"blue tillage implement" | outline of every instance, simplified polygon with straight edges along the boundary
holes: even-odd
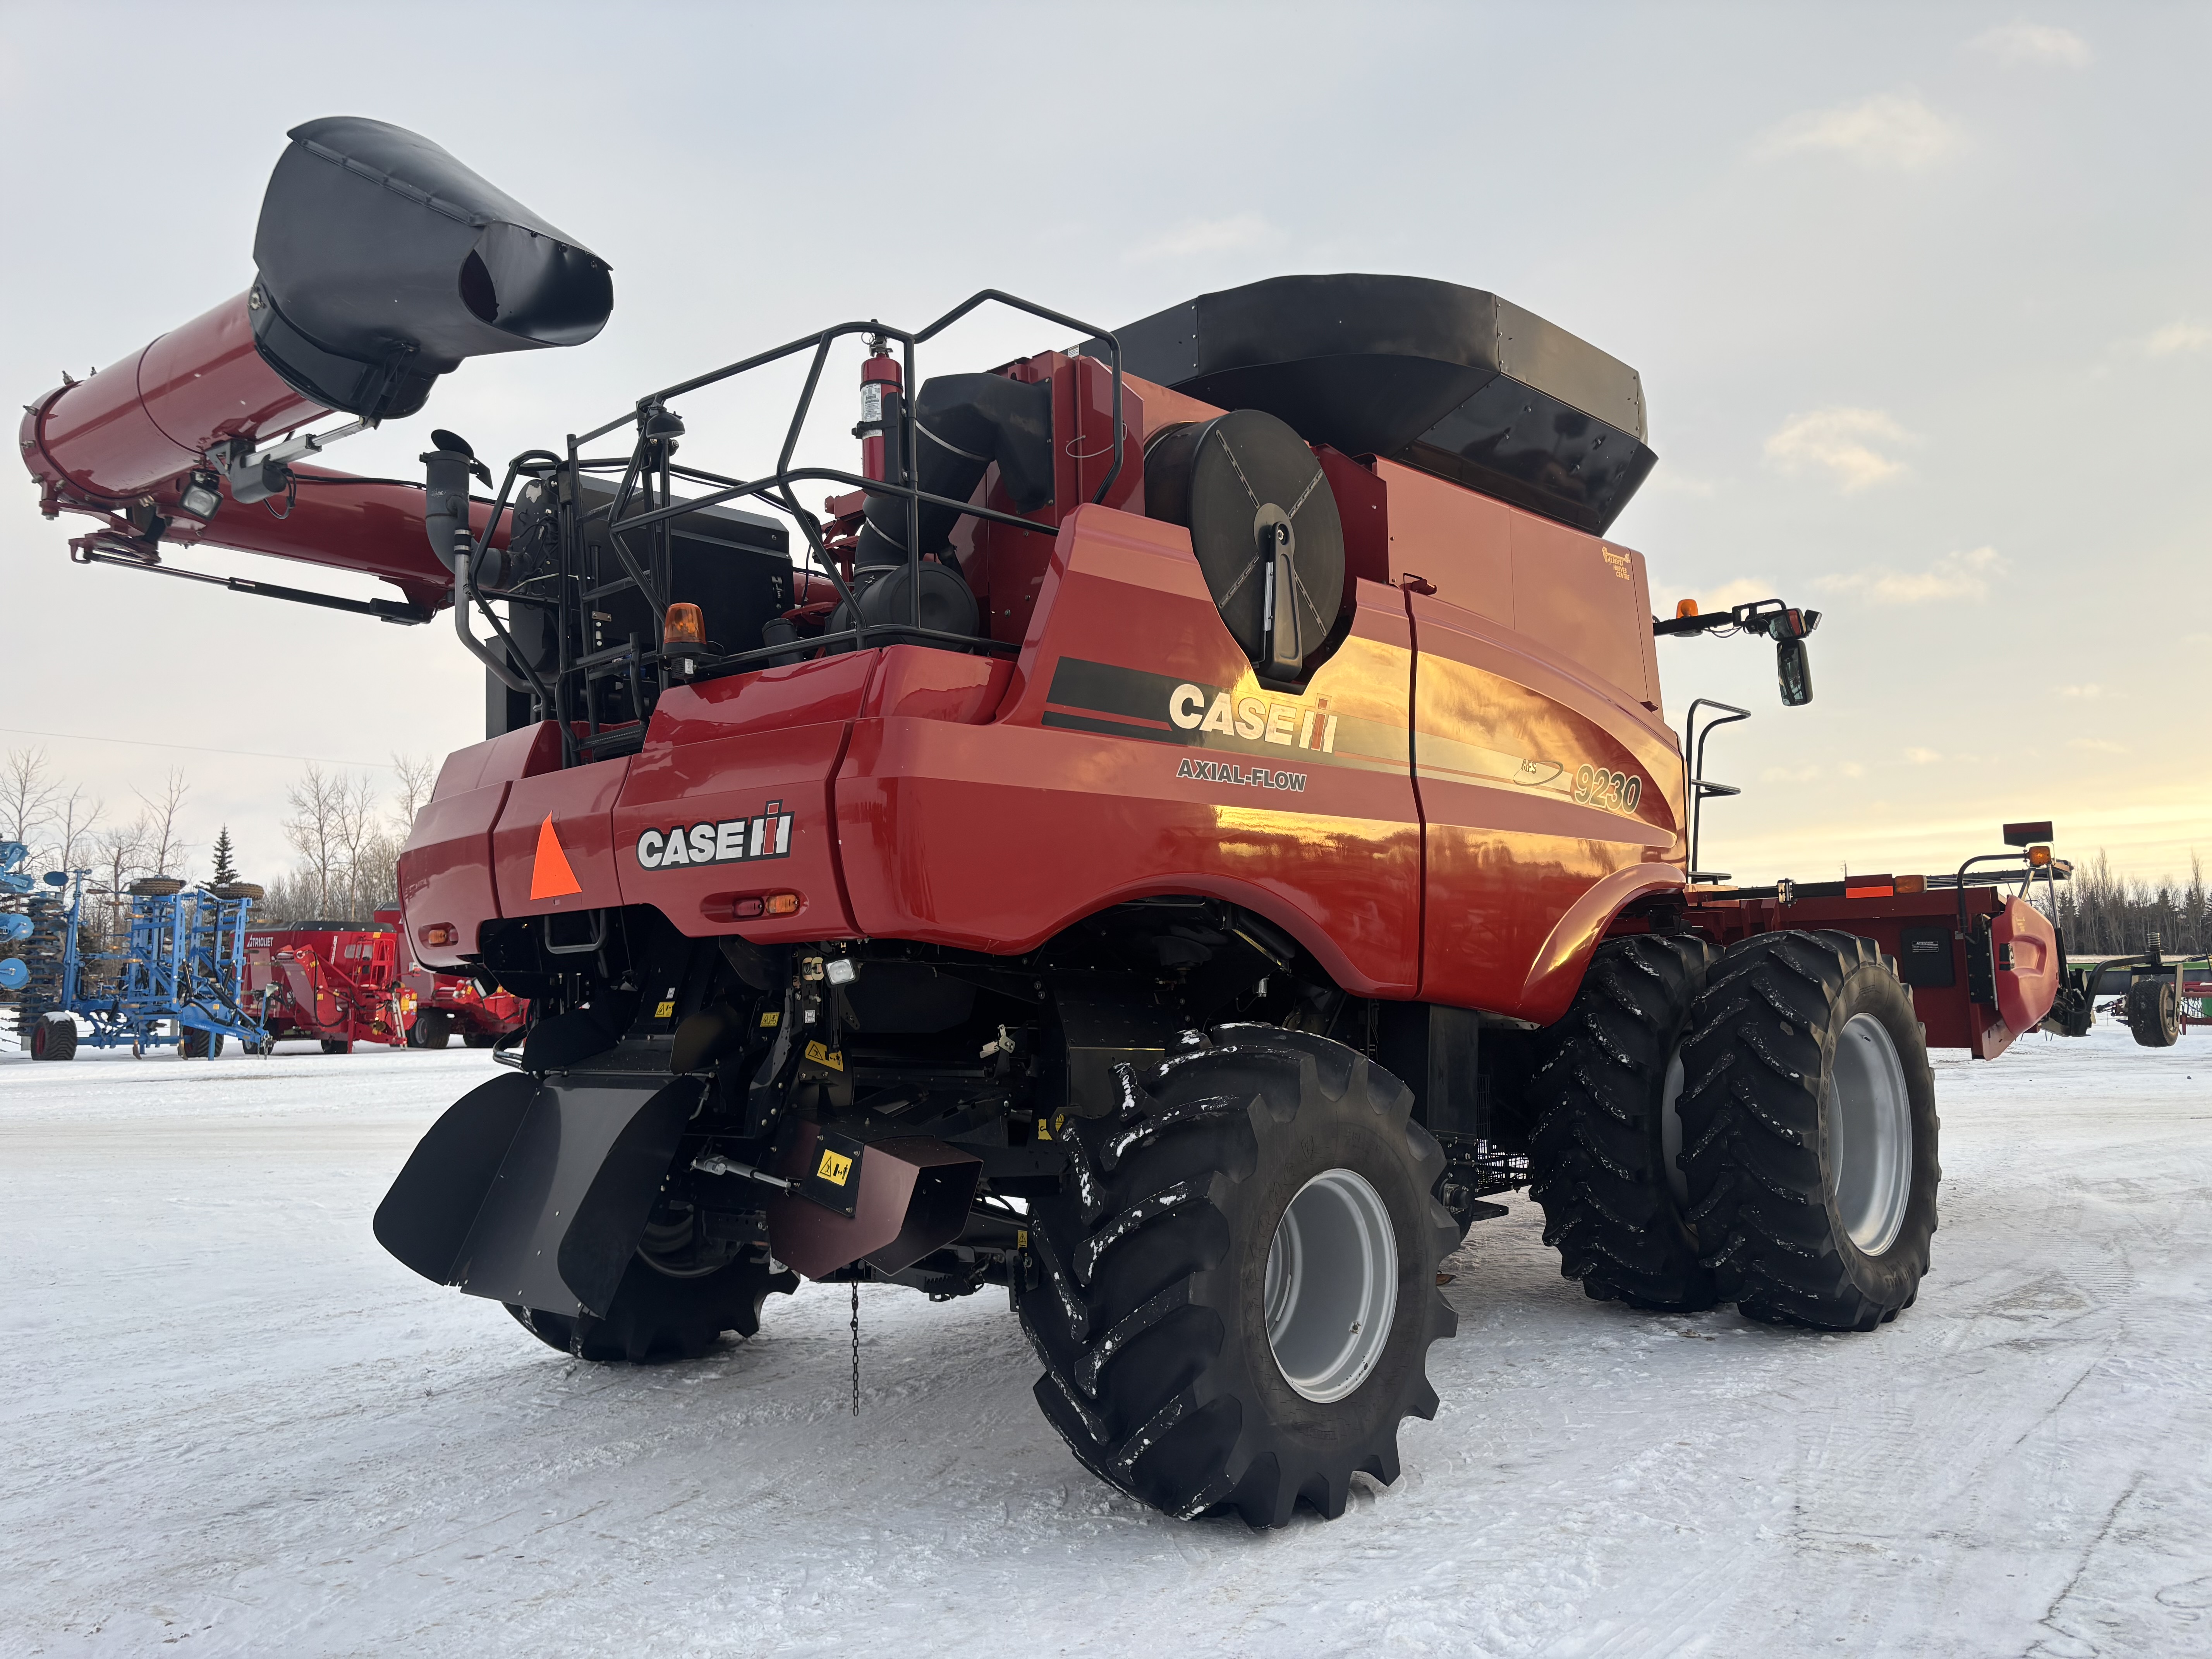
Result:
[[[42,1058],[65,1058],[81,1042],[97,1047],[131,1046],[137,1054],[173,1044],[189,1057],[215,1057],[227,1036],[236,1038],[252,1052],[267,1045],[267,1032],[239,997],[246,920],[253,898],[226,888],[194,888],[161,878],[135,882],[128,894],[129,916],[119,951],[87,950],[83,911],[87,872],[49,873],[47,883],[69,889],[57,984],[34,1017],[44,1022],[76,1015],[76,1041],[33,1045],[27,1030],[24,1045]]]

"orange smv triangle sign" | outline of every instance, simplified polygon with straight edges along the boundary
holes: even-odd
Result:
[[[581,890],[558,839],[550,812],[542,823],[532,869],[530,897],[538,900],[579,894]]]

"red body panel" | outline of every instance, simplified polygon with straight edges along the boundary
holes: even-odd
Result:
[[[1678,844],[1682,781],[1673,736],[1652,714],[1608,685],[1576,679],[1531,641],[1437,596],[1407,595],[1419,654],[1416,681],[1415,770],[1425,823],[1430,916],[1424,951],[1424,1000],[1514,1012],[1547,1023],[1565,1011],[1587,957],[1623,903],[1682,879],[1672,860]]]
[[[2013,897],[1992,921],[1990,936],[1996,958],[1992,978],[1998,1011],[2010,1042],[2012,1036],[2031,1030],[2051,1011],[2062,986],[2056,928],[2046,916],[2019,897]]]
[[[1065,523],[1000,718],[985,727],[924,720],[862,720],[838,780],[839,830],[855,921],[860,930],[999,952],[1025,951],[1103,905],[1155,893],[1200,892],[1244,904],[1291,932],[1349,988],[1409,997],[1418,980],[1419,829],[1407,772],[1406,730],[1411,658],[1401,597],[1385,587],[1362,587],[1352,635],[1300,695],[1264,692],[1223,626],[1181,528],[1106,508],[1083,507]],[[1247,709],[1248,736],[1179,726],[1170,700],[1179,684]],[[1297,744],[1304,714],[1327,712],[1337,720],[1333,753]],[[1249,708],[1297,710],[1270,739]],[[1023,845],[1010,848],[991,826],[1019,824]]]
[[[1538,1020],[1555,1018],[1621,906],[1681,880],[1676,854],[1681,786],[1672,736],[1637,694],[1583,672],[1493,617],[1354,576],[1350,635],[1301,690],[1264,688],[1222,623],[1182,529],[1132,513],[1085,504],[1061,523],[1015,662],[905,647],[843,655],[668,690],[636,757],[558,771],[550,726],[456,756],[401,861],[410,934],[426,962],[456,963],[485,920],[624,903],[654,905],[686,933],[738,932],[764,943],[876,934],[1004,954],[1024,951],[1106,905],[1160,893],[1200,893],[1244,905],[1295,935],[1346,988],[1364,994],[1450,1001]],[[1638,591],[1593,539],[1581,538],[1596,597],[1616,610],[1581,617],[1602,647]],[[548,819],[580,891],[528,896]],[[1640,781],[1630,808],[1617,787],[1574,797],[1584,763]],[[469,883],[492,823],[495,896]],[[420,940],[434,922],[456,925],[464,941],[449,957]],[[758,900],[781,891],[801,896],[796,915],[757,915]],[[1375,492],[1364,507],[1380,518],[1388,481],[1337,457]],[[1418,687],[1420,796],[1413,774]]]
[[[493,834],[514,780],[557,770],[562,755],[557,728],[548,721],[457,751],[446,760],[430,800],[419,811],[398,866],[398,892],[411,948],[420,962],[433,967],[458,967],[464,957],[477,953],[477,928],[501,915],[493,882]],[[431,928],[453,927],[453,937],[443,945],[431,943]]]
[[[617,876],[608,820],[632,760],[623,757],[518,779],[510,784],[492,836],[494,872],[500,914],[507,917],[616,906],[624,902]],[[563,862],[574,880],[574,890],[561,890],[568,884],[540,875],[540,848],[550,823],[562,858],[547,861],[550,874]]]

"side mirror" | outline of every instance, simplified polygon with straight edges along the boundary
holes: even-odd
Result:
[[[1810,675],[1808,653],[1802,638],[1785,637],[1777,641],[1777,664],[1781,700],[1785,707],[1797,707],[1810,703],[1814,695]]]

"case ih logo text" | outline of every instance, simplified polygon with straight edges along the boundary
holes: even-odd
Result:
[[[793,815],[783,811],[781,801],[770,801],[761,816],[644,830],[638,838],[635,853],[641,867],[649,870],[742,862],[788,857]]]
[[[1252,696],[1233,699],[1226,690],[1208,694],[1210,690],[1190,683],[1177,686],[1169,697],[1169,720],[1180,730],[1227,735],[1328,753],[1334,751],[1338,717],[1328,712],[1328,699],[1321,699],[1317,708]]]

